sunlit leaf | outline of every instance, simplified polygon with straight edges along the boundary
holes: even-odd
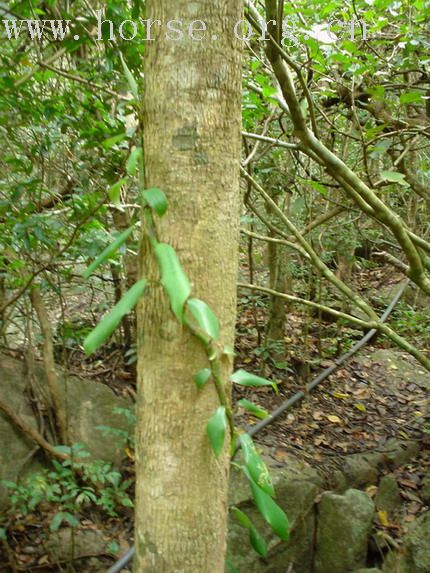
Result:
[[[238,406],[242,407],[251,414],[261,419],[264,419],[270,416],[269,412],[265,409],[261,407],[246,399],[242,399],[237,402]]]
[[[238,523],[248,530],[251,544],[254,549],[257,553],[263,557],[266,557],[268,553],[267,545],[264,539],[253,524],[248,516],[243,512],[237,508],[233,506],[232,511]]]
[[[168,206],[167,199],[163,191],[157,188],[152,188],[143,191],[142,195],[147,205],[157,213],[160,217],[164,215],[167,210]]]
[[[187,301],[187,306],[195,320],[199,328],[213,340],[217,340],[219,337],[219,324],[216,316],[210,307],[203,301],[199,299],[194,298]]]
[[[132,94],[137,101],[139,99],[138,86],[136,81],[125,61],[121,52],[120,53],[120,58],[124,71],[126,77]]]
[[[274,382],[258,376],[247,372],[241,369],[235,372],[231,377],[231,381],[236,384],[244,386],[250,386],[254,387],[263,386],[272,386],[276,392],[277,388],[277,384]]]
[[[127,180],[127,178],[122,178],[108,189],[108,193],[109,197],[112,202],[113,203],[118,204],[120,201],[120,195],[122,187],[123,187]]]
[[[269,471],[266,465],[257,451],[252,439],[248,434],[244,433],[239,437],[244,458],[244,462],[247,469],[254,482],[270,496],[274,497],[275,493]]]
[[[96,350],[107,340],[117,327],[125,315],[133,309],[144,292],[146,285],[146,280],[142,279],[127,291],[121,299],[86,338],[84,342],[84,348],[87,355],[91,354]]]
[[[195,374],[193,378],[195,383],[199,389],[203,388],[206,383],[209,379],[211,375],[211,371],[209,368],[205,368],[201,370],[196,374]]]
[[[289,539],[289,523],[287,517],[284,512],[276,503],[269,494],[266,493],[262,488],[257,485],[245,468],[244,470],[248,478],[255,503],[261,514],[279,538],[285,541]]]
[[[128,229],[120,234],[111,244],[107,246],[99,256],[83,273],[83,278],[88,279],[91,274],[102,264],[112,256],[125,242],[134,230],[134,225]]]
[[[130,154],[126,164],[126,169],[127,173],[131,176],[135,175],[138,162],[142,156],[142,148],[138,147],[133,149],[133,150]]]
[[[184,310],[184,306],[191,292],[191,288],[188,278],[183,269],[177,256],[175,249],[171,246],[164,243],[156,244],[155,252],[159,265],[161,273],[161,282],[169,297],[172,310],[177,318],[182,322]]]
[[[227,426],[227,422],[226,411],[224,406],[220,406],[209,420],[207,427],[207,432],[212,449],[216,457],[219,457],[223,449],[225,435]]]

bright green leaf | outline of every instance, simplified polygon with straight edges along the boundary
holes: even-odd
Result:
[[[401,104],[421,103],[423,101],[421,92],[415,91],[411,91],[413,92],[408,92],[401,95],[399,99]]]
[[[126,133],[122,133],[117,135],[116,135],[107,139],[103,141],[102,145],[107,149],[109,149],[118,143],[122,142],[125,138],[126,139],[127,135]]]
[[[234,373],[231,377],[231,381],[236,384],[244,386],[272,386],[276,392],[277,386],[275,382],[270,381],[266,379],[253,374],[249,373],[244,370],[240,369]]]
[[[211,375],[211,371],[209,368],[205,368],[201,370],[196,374],[195,374],[193,378],[195,383],[199,389],[203,388],[206,383],[207,382]]]
[[[219,324],[216,316],[210,307],[203,301],[199,299],[194,298],[187,301],[187,307],[196,321],[199,328],[208,336],[213,340],[217,340],[219,337]]]
[[[255,483],[269,495],[274,498],[275,493],[269,471],[266,465],[257,451],[252,439],[248,434],[244,433],[239,437],[244,458],[245,465]]]
[[[113,255],[125,242],[131,234],[134,228],[134,225],[119,235],[117,237],[111,244],[107,246],[95,261],[84,271],[83,276],[84,279],[88,279],[91,274],[103,263]]]
[[[250,541],[252,546],[257,553],[263,557],[266,557],[268,553],[267,545],[264,539],[253,524],[248,516],[243,512],[237,508],[233,506],[232,511],[239,524],[241,525],[249,531]]]
[[[120,53],[120,58],[124,71],[126,77],[131,91],[133,96],[137,100],[139,99],[138,86],[136,81],[126,63],[121,52]]]
[[[138,147],[134,148],[129,157],[126,164],[126,169],[127,173],[131,176],[134,176],[136,172],[137,165],[139,160],[142,156],[142,148]]]
[[[207,426],[207,432],[213,452],[218,458],[222,451],[224,443],[225,434],[227,426],[227,422],[226,411],[224,406],[220,406],[209,420]]]
[[[162,217],[166,213],[168,206],[167,199],[163,191],[157,188],[152,188],[143,191],[142,195],[147,205],[156,212],[158,216]]]
[[[52,532],[56,532],[65,520],[71,527],[76,527],[79,525],[79,521],[71,514],[67,512],[57,512],[52,519],[49,527]]]
[[[155,254],[157,258],[161,273],[161,281],[169,297],[172,309],[176,317],[182,322],[184,310],[184,306],[190,294],[191,290],[188,278],[181,265],[174,248],[168,244],[160,243],[155,246]]]
[[[408,184],[405,180],[405,175],[401,173],[392,171],[382,171],[380,175],[383,180],[391,182],[399,183],[400,185],[407,186]]]
[[[250,485],[254,500],[260,513],[278,536],[282,540],[287,541],[289,537],[289,524],[288,519],[284,512],[276,503],[269,494],[266,493],[262,488],[257,485],[250,475],[246,468],[244,468],[245,474],[247,475]]]
[[[117,327],[125,315],[133,309],[144,292],[146,285],[146,280],[142,279],[135,284],[127,291],[121,299],[86,338],[84,342],[84,348],[87,355],[91,354],[101,346],[110,336]]]
[[[269,412],[265,409],[261,407],[258,406],[252,402],[246,399],[240,399],[237,404],[241,407],[243,408],[251,414],[261,419],[264,419],[270,416]]]
[[[120,193],[122,188],[126,182],[128,178],[122,178],[108,189],[108,194],[110,199],[112,203],[119,204],[120,200]]]

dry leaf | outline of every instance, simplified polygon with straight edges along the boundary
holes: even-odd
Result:
[[[389,523],[387,511],[383,511],[381,510],[377,512],[378,519],[381,525],[385,527],[389,527]]]

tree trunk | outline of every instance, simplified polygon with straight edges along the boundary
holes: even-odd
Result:
[[[241,0],[203,0],[192,2],[184,0],[148,0],[146,18],[163,21],[180,20],[188,25],[198,19],[205,20],[208,30],[203,41],[192,41],[187,33],[179,42],[166,39],[165,30],[152,28],[155,41],[146,43],[144,114],[144,150],[146,187],[160,187],[167,195],[170,207],[164,218],[156,221],[156,230],[160,241],[171,244],[175,248],[192,285],[193,295],[205,300],[214,310],[220,320],[223,344],[233,345],[234,337],[238,248],[239,175],[241,108],[241,45],[234,35],[234,25],[241,17]],[[211,382],[198,391],[193,381],[193,375],[209,364],[201,346],[177,321],[170,311],[168,301],[158,281],[159,273],[147,241],[143,237],[141,251],[141,275],[151,280],[151,285],[138,310],[138,402],[136,512],[136,573],[222,573],[225,566],[228,472],[229,460],[227,439],[223,453],[217,461],[211,451],[206,432],[207,421],[220,404]],[[227,360],[223,363],[224,375],[231,373],[231,362]]]

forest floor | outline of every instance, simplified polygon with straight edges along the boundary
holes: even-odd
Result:
[[[401,538],[404,525],[420,515],[425,505],[420,493],[425,477],[430,474],[430,440],[428,412],[428,395],[423,386],[430,384],[430,378],[412,358],[392,348],[386,340],[378,337],[333,373],[318,387],[256,435],[255,441],[266,449],[275,461],[282,465],[290,456],[314,466],[322,476],[342,467],[347,456],[379,450],[391,439],[418,442],[421,450],[412,462],[394,469],[402,498],[401,518],[392,521],[383,513],[377,526],[391,538]],[[243,398],[251,400],[270,413],[292,395],[305,389],[305,385],[362,337],[364,332],[314,317],[295,309],[288,309],[288,318],[284,340],[275,348],[264,343],[264,327],[267,316],[267,299],[242,295],[239,299],[236,348],[236,368],[243,368],[277,381],[280,392],[276,393],[270,388],[234,388],[234,403]],[[88,361],[77,348],[69,356],[70,371],[80,376],[93,379],[95,383],[106,383],[118,394],[136,397],[134,367],[127,366],[121,349],[112,347]],[[20,570],[50,571],[42,543],[43,533],[52,518],[52,508],[42,505],[36,513],[20,520],[15,531],[14,558]],[[96,508],[85,516],[86,528],[102,531],[115,543],[119,554],[127,550],[133,534],[131,510],[126,510],[117,518],[105,519]],[[372,290],[366,273],[356,279],[369,292],[378,293],[381,284],[395,287],[399,279],[372,274]],[[238,426],[250,428],[259,421],[239,407],[236,417]],[[123,469],[123,474],[133,479],[132,454]],[[405,314],[392,316],[401,328]],[[425,337],[415,341],[425,348],[428,342]],[[379,300],[381,313],[387,304]],[[111,563],[113,558],[106,555],[105,564]],[[378,488],[369,488],[372,496]]]

